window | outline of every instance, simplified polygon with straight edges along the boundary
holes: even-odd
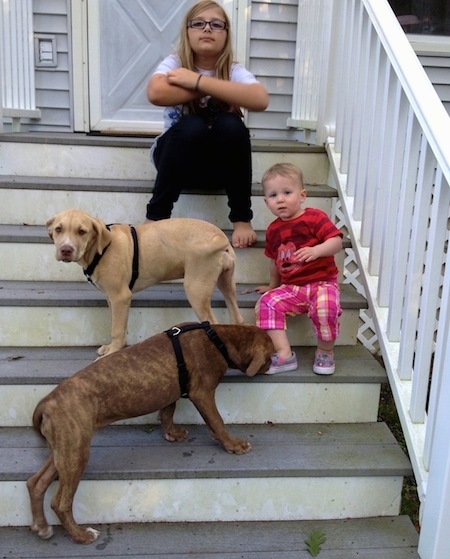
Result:
[[[405,32],[410,33],[432,35],[441,35],[450,36],[450,0],[389,0],[391,6]]]

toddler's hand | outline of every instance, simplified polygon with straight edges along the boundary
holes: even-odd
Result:
[[[260,285],[262,286],[257,286],[253,291],[259,294],[263,294],[270,290],[270,286],[264,285]]]
[[[294,255],[295,257],[295,261],[300,262],[310,262],[316,260],[320,255],[317,246],[310,247],[306,246],[297,250]]]

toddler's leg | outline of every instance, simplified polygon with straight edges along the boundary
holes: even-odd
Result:
[[[313,327],[318,340],[317,348],[313,367],[313,371],[317,374],[329,375],[335,372],[334,350],[334,345],[339,333],[339,318],[342,312],[340,305],[339,288],[338,284],[333,282],[322,282],[317,285],[317,289],[312,299],[309,315],[313,323]]]
[[[298,367],[296,355],[292,350],[287,334],[286,327],[286,316],[289,315],[299,314],[298,307],[298,299],[296,296],[296,286],[280,286],[280,287],[269,291],[261,297],[256,306],[256,325],[267,331],[274,344],[276,353],[272,356],[272,364],[267,374],[272,374],[287,371],[294,370]]]

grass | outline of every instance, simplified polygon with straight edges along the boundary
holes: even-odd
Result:
[[[400,421],[397,412],[393,396],[388,383],[383,383],[381,390],[378,418],[379,421],[384,421],[388,426],[399,444],[406,454],[408,453]],[[411,519],[417,530],[419,531],[419,508],[420,502],[418,498],[416,482],[414,476],[405,477],[402,491],[401,514],[408,515]]]

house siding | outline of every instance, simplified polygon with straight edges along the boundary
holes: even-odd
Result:
[[[428,53],[424,54],[419,52],[418,55],[419,59],[425,70],[430,80],[433,84],[449,115],[450,115],[450,53],[438,54],[432,54]]]
[[[37,120],[23,119],[21,123],[21,130],[25,131],[48,132],[73,132],[72,103],[72,72],[70,38],[70,19],[69,0],[33,0],[33,26],[35,34],[45,34],[54,35],[56,39],[57,63],[55,68],[35,68],[36,105],[41,111],[41,119]]]
[[[253,138],[262,139],[298,139],[300,132],[287,128],[287,120],[291,115],[296,42],[298,0],[280,0],[271,2],[252,1],[252,6],[249,45],[249,68],[265,86],[269,92],[270,100],[268,109],[262,113],[249,113],[247,121]]]

